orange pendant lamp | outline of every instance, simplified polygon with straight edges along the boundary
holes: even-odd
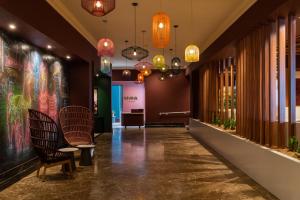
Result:
[[[140,72],[137,76],[137,83],[141,83],[140,84],[144,82],[144,75],[141,73]]]
[[[157,48],[164,48],[169,44],[170,38],[170,19],[168,15],[166,13],[162,12],[158,12],[153,16],[152,23],[152,36],[153,46]]]
[[[151,69],[146,69],[140,72],[144,75],[143,76],[147,77],[147,76],[151,75],[152,71]]]

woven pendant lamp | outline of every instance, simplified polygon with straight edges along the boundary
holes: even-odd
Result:
[[[191,44],[187,46],[185,50],[185,61],[188,62],[197,62],[199,61],[200,53],[198,46],[194,44]],[[191,31],[193,34],[193,7],[192,0],[190,0],[191,4],[191,25],[192,29]]]
[[[81,4],[82,8],[86,10],[86,11],[92,15],[99,17],[103,16],[109,13],[115,9],[115,0],[81,0]]]
[[[111,39],[107,38],[102,38],[98,41],[97,48],[98,52],[98,56],[113,57],[114,55],[115,50],[113,41]],[[107,21],[108,20],[103,20],[103,22],[106,26]]]
[[[166,13],[162,12],[158,12],[153,16],[152,23],[152,36],[153,46],[156,48],[164,48],[169,44],[170,38],[170,19],[168,15]]]
[[[138,3],[132,3],[132,5],[134,8],[134,23],[135,31],[134,29],[135,39],[134,46],[132,46],[122,50],[122,56],[125,57],[130,60],[135,60],[140,61],[145,58],[148,57],[149,54],[148,50],[145,49],[141,47],[137,46],[136,41],[136,8],[138,5]]]

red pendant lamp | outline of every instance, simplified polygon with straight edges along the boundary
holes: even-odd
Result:
[[[98,52],[98,56],[100,56],[113,57],[114,55],[115,49],[114,44],[112,40],[108,38],[102,38],[98,41],[97,48]],[[103,23],[107,24],[107,20],[103,20]]]

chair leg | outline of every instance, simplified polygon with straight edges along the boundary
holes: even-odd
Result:
[[[42,177],[43,181],[45,181],[46,177],[46,170],[47,168],[45,164],[44,166],[43,175],[43,179]]]
[[[39,165],[37,171],[37,176],[39,179],[40,168],[41,170],[41,165]]]

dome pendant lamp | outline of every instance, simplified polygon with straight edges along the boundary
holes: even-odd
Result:
[[[153,64],[157,69],[161,69],[161,68],[165,67],[165,60],[164,56],[159,54],[159,55],[154,56],[153,59]]]
[[[81,4],[82,8],[86,10],[86,11],[92,15],[99,17],[103,16],[107,14],[115,9],[115,0],[81,0]]]
[[[122,56],[125,57],[130,60],[135,60],[140,61],[145,58],[148,57],[149,53],[148,50],[145,49],[136,45],[136,8],[138,5],[138,3],[132,3],[132,5],[134,8],[134,25],[135,29],[134,31],[135,37],[135,41],[134,46],[132,46],[122,50]]]
[[[188,62],[197,62],[199,61],[200,53],[199,48],[194,44],[190,44],[192,45],[188,45],[185,50],[185,61]],[[193,32],[193,9],[192,0],[191,1],[191,20],[192,34]]]
[[[126,66],[122,73],[122,76],[126,79],[130,79],[131,75],[131,71],[126,67],[128,67],[127,64],[127,57],[126,59]],[[127,48],[128,39],[127,41],[126,39],[125,44],[125,48]]]
[[[98,56],[100,56],[113,57],[114,55],[115,50],[114,45],[114,44],[111,39],[107,38],[102,38],[98,41],[97,48],[98,52]],[[107,20],[103,20],[103,23],[107,24]]]

